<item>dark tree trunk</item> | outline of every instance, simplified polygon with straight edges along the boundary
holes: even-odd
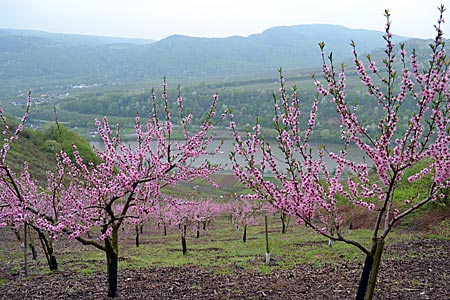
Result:
[[[108,285],[108,297],[113,298],[118,297],[117,285],[118,279],[118,256],[119,252],[118,245],[118,229],[114,227],[110,238],[105,239],[105,249],[107,260]]]
[[[28,232],[27,227],[28,227],[26,223],[24,225],[24,241],[23,243],[24,247],[23,251],[24,259],[24,276],[27,277],[28,277],[28,269],[27,252],[27,245],[26,240],[27,242],[27,236]]]
[[[182,237],[182,252],[184,256],[187,252],[186,238],[183,236]]]
[[[49,264],[50,270],[55,271],[58,269],[58,264],[55,256],[52,254],[50,257],[50,262]]]
[[[182,236],[182,252],[184,256],[187,252],[186,237],[187,226],[184,225],[183,227]]]
[[[199,221],[197,225],[196,238],[198,238],[200,237],[200,224]]]
[[[110,253],[106,253],[107,257],[107,261],[108,283],[108,297],[112,298],[116,298],[118,295],[117,289],[118,261],[118,257],[114,253]]]
[[[135,228],[136,233],[135,242],[136,247],[139,247],[140,243],[140,229],[138,225],[136,225]]]
[[[374,238],[372,242],[372,248],[370,254],[372,255],[367,255],[366,258],[358,289],[356,297],[356,300],[372,300],[375,287],[377,279],[382,254],[384,247],[384,239],[376,239]]]
[[[247,240],[247,225],[244,226],[243,240],[244,244]]]
[[[35,260],[37,259],[37,254],[33,236],[30,231],[29,238],[29,246],[32,253],[32,257],[34,261]]]
[[[58,268],[58,264],[56,258],[54,254],[53,247],[51,240],[45,236],[45,234],[39,230],[38,231],[39,236],[44,251],[49,268],[52,271],[56,271]]]
[[[32,253],[32,257],[34,261],[35,260],[37,259],[37,254],[35,246],[32,244],[29,245]]]
[[[364,299],[366,292],[369,279],[370,273],[373,263],[373,256],[366,256],[366,257],[363,269],[358,288],[356,298],[356,300],[364,300]]]

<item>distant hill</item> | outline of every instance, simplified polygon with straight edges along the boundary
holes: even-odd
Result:
[[[384,46],[383,33],[378,31],[349,29],[341,26],[323,25],[304,25],[277,27],[247,37],[209,38],[201,38],[175,35],[156,42],[149,40],[131,39],[49,33],[40,31],[0,29],[0,92],[6,88],[29,87],[35,85],[62,83],[131,81],[161,78],[166,75],[170,78],[200,78],[255,74],[275,70],[281,66],[285,69],[301,69],[321,66],[318,42],[325,41],[328,49],[332,50],[337,61],[343,61],[349,59],[351,55],[350,40],[355,40],[361,53],[368,52]],[[397,41],[405,40],[407,37],[397,37]]]
[[[322,66],[318,42],[325,41],[327,45],[327,49],[332,50],[337,61],[347,60],[351,55],[350,41],[354,39],[362,53],[385,46],[381,32],[366,30],[353,30],[341,26],[329,25],[298,25],[272,28],[261,33],[245,37],[213,38],[198,38],[176,35],[172,36],[150,45],[145,45],[133,59],[130,64],[131,69],[140,74],[152,77],[165,72],[169,77],[178,76],[223,76],[273,71],[282,66],[285,69],[302,69]],[[397,40],[405,40],[406,38],[400,36]]]
[[[117,43],[134,44],[141,45],[155,42],[155,40],[148,39],[132,38],[111,37],[103,36],[97,36],[74,34],[52,33],[43,31],[33,30],[7,29],[0,29],[0,33],[1,32],[16,36],[31,37],[38,37],[50,40],[55,42],[71,44],[76,45],[90,45],[119,44]]]

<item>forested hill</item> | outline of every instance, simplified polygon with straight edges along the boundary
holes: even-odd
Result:
[[[334,25],[299,25],[271,28],[261,33],[246,37],[210,38],[200,38],[175,35],[156,42],[148,40],[112,38],[90,36],[55,34],[43,32],[0,29],[0,85],[0,91],[6,87],[10,88],[19,86],[23,87],[25,81],[29,85],[35,84],[96,82],[103,83],[155,79],[159,79],[166,75],[170,78],[195,78],[218,77],[274,71],[281,66],[285,69],[301,69],[321,66],[318,42],[325,41],[328,49],[332,49],[335,57],[338,61],[347,59],[351,56],[350,39],[355,40],[361,53],[368,52],[376,48],[384,46],[383,32],[366,30],[356,30]],[[403,36],[397,40],[405,40]]]
[[[328,49],[332,49],[336,60],[347,60],[351,55],[350,40],[355,40],[361,52],[368,52],[376,48],[383,47],[384,43],[381,32],[365,30],[353,30],[341,26],[327,25],[296,25],[298,26],[280,27],[272,28],[261,33],[246,37],[210,38],[199,38],[175,35],[150,45],[144,45],[137,55],[130,62],[131,70],[146,77],[160,76],[165,73],[170,77],[188,76],[192,77],[205,76],[210,77],[257,73],[273,71],[281,66],[285,69],[303,69],[321,66],[321,60],[318,42],[325,41]]]

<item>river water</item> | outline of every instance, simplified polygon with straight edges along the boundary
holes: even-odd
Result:
[[[208,156],[207,158],[211,163],[216,165],[219,164],[224,166],[224,172],[226,173],[231,172],[229,154],[234,148],[232,140],[224,140],[222,145],[218,154]],[[351,145],[347,150],[347,158],[348,158],[357,163],[364,162],[370,167],[373,165],[372,161],[363,155],[363,153],[357,146]],[[320,146],[325,146],[327,151],[330,152],[338,153],[341,148],[341,144],[329,143],[321,143],[311,142],[310,145],[313,152],[313,156],[317,158],[314,154]],[[272,150],[275,156],[281,159],[281,152],[278,148],[276,142],[269,142]],[[336,163],[326,157],[324,160],[329,170],[331,171],[336,167]],[[98,149],[103,149],[103,143],[94,141],[90,143],[90,144]],[[212,152],[221,144],[219,140],[213,142],[210,148]],[[126,142],[126,144],[132,147],[137,143],[134,142]],[[256,162],[258,163],[262,156],[258,155],[256,157]],[[283,164],[280,161],[280,169],[284,168]],[[204,160],[200,160],[199,163]]]

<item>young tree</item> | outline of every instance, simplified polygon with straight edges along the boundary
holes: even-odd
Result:
[[[448,60],[445,55],[442,27],[444,7],[440,6],[440,18],[436,27],[437,35],[431,46],[431,56],[427,64],[419,65],[417,54],[414,50],[408,59],[404,45],[400,44],[400,53],[396,52],[392,39],[390,17],[388,10],[384,13],[387,19],[385,39],[386,43],[385,57],[379,69],[369,55],[367,67],[360,59],[352,41],[355,69],[377,109],[383,113],[375,130],[368,128],[360,117],[357,104],[352,105],[347,97],[345,70],[344,64],[339,71],[335,68],[331,52],[326,58],[323,42],[319,44],[322,52],[325,85],[315,78],[318,94],[307,117],[303,117],[296,87],[293,88],[292,96],[288,95],[280,72],[280,99],[274,95],[274,105],[275,113],[273,121],[281,156],[277,158],[269,144],[264,141],[258,123],[245,139],[238,135],[232,115],[230,126],[234,129],[235,141],[235,150],[230,156],[235,173],[247,187],[255,191],[255,197],[265,199],[317,232],[333,241],[340,241],[353,245],[365,253],[366,259],[356,299],[372,298],[386,237],[399,220],[442,196],[441,191],[450,187],[450,98]],[[340,127],[343,147],[339,153],[328,152],[325,146],[314,150],[309,143],[317,123],[317,112],[322,103],[318,96],[329,99],[335,107],[340,120]],[[377,218],[373,225],[372,244],[368,247],[353,236],[347,236],[343,228],[343,216],[338,208],[338,202],[364,207]],[[413,182],[425,178],[426,193],[419,193],[409,199],[398,199],[397,187],[404,181]],[[355,144],[371,162],[376,172],[370,175],[368,163],[357,163],[347,153],[349,144]],[[324,162],[326,155],[336,163],[336,170],[329,170]],[[263,176],[265,170],[274,173],[274,180],[268,180]],[[420,168],[418,172],[405,179],[405,174],[415,168]],[[302,131],[301,124],[302,117],[307,122]],[[256,161],[257,153],[261,156],[261,161]],[[352,176],[343,176],[350,171]]]
[[[247,240],[247,229],[249,225],[258,225],[257,217],[261,214],[261,203],[256,202],[255,199],[251,197],[246,197],[238,198],[229,202],[228,206],[228,210],[230,211],[232,219],[232,223],[238,228],[243,228],[243,236],[242,241],[245,243]]]
[[[57,270],[58,266],[56,258],[53,251],[52,234],[44,229],[40,228],[36,222],[37,218],[35,213],[30,213],[28,207],[32,208],[35,212],[43,210],[48,210],[48,206],[43,202],[40,201],[44,195],[41,192],[36,181],[32,180],[28,171],[28,164],[24,161],[22,173],[18,174],[13,171],[8,164],[7,155],[9,150],[12,145],[19,137],[23,130],[28,117],[29,110],[31,105],[31,93],[28,93],[27,102],[25,113],[17,127],[14,130],[7,121],[1,108],[0,113],[3,142],[2,148],[0,150],[0,226],[9,226],[13,228],[19,239],[18,230],[23,224],[24,231],[23,244],[24,249],[25,273],[27,273],[26,258],[27,240],[33,238],[28,229],[31,228],[37,233],[42,244],[49,268],[52,271]],[[30,242],[31,249],[34,257],[36,256],[34,245]]]
[[[199,199],[197,203],[195,214],[195,218],[197,225],[196,231],[197,231],[196,237],[199,238],[200,236],[200,228],[205,231],[207,230],[210,223],[214,221],[216,217],[222,214],[223,209],[223,205],[212,201],[209,199]]]
[[[18,176],[5,165],[3,169],[4,173],[0,181],[0,220],[6,225],[17,228],[23,225],[34,230],[37,233],[42,245],[50,271],[54,271],[58,269],[58,265],[54,251],[53,241],[56,237],[55,233],[45,227],[41,227],[41,216],[45,215],[52,216],[53,212],[52,205],[56,191],[52,190],[51,186],[47,186],[49,193],[43,191],[37,181],[32,179],[29,174],[28,165],[24,162],[24,168],[22,173]],[[31,231],[28,236],[31,238]]]
[[[159,203],[152,215],[155,224],[158,228],[163,227],[163,235],[167,237],[167,227],[170,226],[171,219],[170,218],[170,214],[165,211],[169,208],[163,203]]]
[[[3,129],[2,170],[0,184],[1,188],[0,195],[0,221],[16,229],[22,226],[34,230],[37,234],[42,245],[50,271],[58,270],[58,265],[54,251],[53,241],[59,236],[54,232],[48,230],[46,226],[42,226],[42,217],[46,216],[52,219],[57,219],[59,195],[59,188],[65,176],[64,172],[54,173],[44,169],[44,173],[49,172],[47,177],[35,173],[30,174],[27,161],[23,162],[22,168],[14,172],[10,167],[12,159],[6,159],[10,146],[14,146],[14,140],[34,136],[33,142],[37,142],[41,151],[58,152],[68,147],[69,143],[77,145],[77,149],[81,148],[80,155],[87,161],[95,163],[99,160],[90,147],[88,142],[76,133],[57,123],[52,126],[47,126],[44,134],[32,134],[22,131],[28,116],[28,112],[31,104],[31,94],[29,94],[27,104],[26,112],[21,122],[15,131],[11,129],[1,111],[4,130]],[[31,248],[34,258],[36,254],[32,240],[33,234],[27,230]],[[73,157],[71,149],[67,149],[69,157]]]
[[[181,239],[182,251],[183,255],[187,255],[187,245],[186,241],[187,235],[187,231],[188,227],[192,225],[197,223],[196,214],[198,203],[194,201],[186,201],[178,199],[172,198],[164,198],[165,206],[163,212],[168,216],[170,226],[179,228],[181,233]]]
[[[107,260],[108,284],[108,297],[117,297],[117,272],[119,253],[119,230],[126,220],[139,220],[144,215],[151,213],[160,198],[162,187],[176,184],[181,181],[189,181],[199,178],[210,180],[209,176],[220,168],[210,164],[205,158],[209,155],[208,148],[214,138],[207,133],[212,129],[212,120],[214,116],[218,98],[216,94],[209,111],[202,125],[195,134],[191,134],[189,129],[192,118],[191,114],[184,115],[183,103],[180,95],[177,101],[184,139],[176,141],[172,139],[173,128],[169,106],[166,84],[164,81],[164,91],[162,96],[164,120],[159,119],[156,96],[152,95],[153,110],[149,115],[145,128],[141,124],[139,115],[136,119],[135,131],[136,143],[128,146],[121,142],[119,127],[114,135],[106,117],[101,121],[97,120],[96,124],[104,145],[104,149],[95,151],[101,163],[96,164],[84,161],[75,147],[73,152],[74,160],[63,150],[57,162],[57,171],[49,174],[49,186],[54,187],[56,192],[45,192],[54,196],[48,204],[50,213],[35,210],[32,206],[24,201],[23,210],[29,215],[34,214],[40,227],[55,233],[64,233],[86,245],[91,245],[105,252]],[[17,177],[11,176],[11,182],[17,182]]]

